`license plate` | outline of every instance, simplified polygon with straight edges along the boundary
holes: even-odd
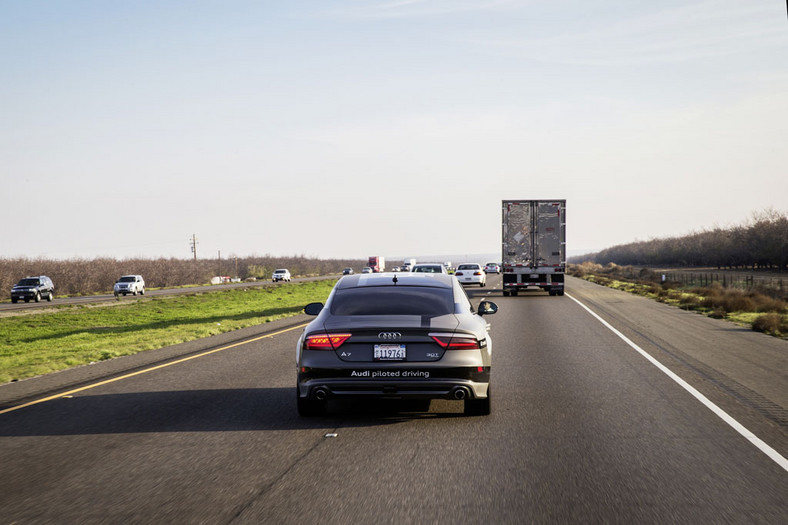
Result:
[[[389,361],[406,360],[406,346],[399,344],[381,344],[379,345],[374,345],[374,350],[373,359],[376,361]]]

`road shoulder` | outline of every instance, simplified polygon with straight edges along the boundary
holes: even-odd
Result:
[[[714,319],[649,299],[573,278],[568,278],[568,293],[590,308],[648,353],[694,387],[753,432],[767,437],[767,442],[785,456],[788,452],[788,341],[768,336],[723,320]]]
[[[303,314],[282,319],[180,344],[107,360],[0,385],[0,409],[24,403],[36,398],[52,395],[128,373],[217,348],[294,327],[306,322],[311,318]]]

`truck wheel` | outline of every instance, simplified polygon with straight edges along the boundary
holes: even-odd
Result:
[[[54,297],[54,292],[52,291],[51,290],[47,297],[47,301],[49,302],[53,301]]]
[[[504,290],[503,292],[503,296],[506,297],[507,297],[511,294],[510,293],[508,290]]]
[[[512,290],[511,293],[512,296],[516,296],[518,295],[518,291],[516,290]]]
[[[11,300],[13,304],[16,304],[18,302],[18,298],[12,298]]]
[[[34,298],[34,301],[37,303],[41,301],[41,297],[40,293],[37,292]]]

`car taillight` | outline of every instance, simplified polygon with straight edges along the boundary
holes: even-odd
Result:
[[[310,350],[335,350],[341,346],[346,340],[350,338],[352,334],[346,333],[340,334],[315,334],[307,336],[305,340],[305,349]]]
[[[447,350],[460,350],[479,349],[480,347],[478,340],[474,337],[456,336],[434,336],[433,334],[432,339],[442,347]]]
[[[456,274],[455,275],[459,276],[463,275],[463,273],[458,271],[454,273]]]
[[[478,271],[473,274],[478,276],[483,274],[482,273],[481,271],[480,271]]]

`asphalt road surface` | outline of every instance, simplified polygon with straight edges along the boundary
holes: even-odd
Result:
[[[732,325],[570,278],[567,297],[550,297],[541,291],[503,298],[493,276],[487,288],[468,289],[475,303],[489,295],[501,308],[490,320],[494,342],[491,416],[464,418],[460,402],[433,400],[427,413],[402,402],[334,404],[328,416],[305,419],[296,415],[294,348],[304,316],[143,355],[124,358],[0,387],[0,522],[9,523],[788,523],[788,343]]]

